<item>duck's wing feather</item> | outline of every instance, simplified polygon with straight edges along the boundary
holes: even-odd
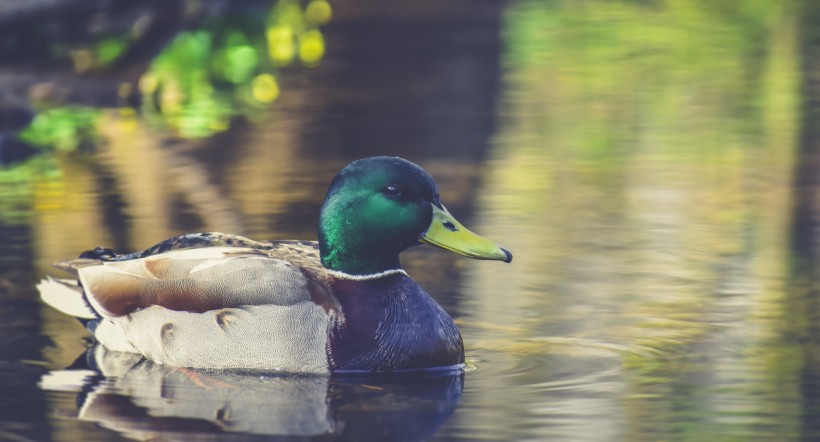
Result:
[[[249,248],[259,250],[269,250],[276,247],[278,242],[295,243],[302,241],[257,241],[239,235],[217,232],[197,232],[178,235],[162,241],[142,251],[126,254],[119,254],[112,249],[104,247],[98,247],[82,252],[80,258],[102,261],[124,261],[153,256],[176,250],[195,248],[222,247],[230,247]],[[312,242],[301,242],[307,244]]]
[[[75,270],[89,303],[102,316],[110,317],[123,316],[154,305],[177,311],[198,312],[248,305],[291,305],[310,300],[328,309],[335,309],[336,303],[322,277],[322,268],[314,244],[299,242],[270,243],[268,250],[238,247],[209,247],[174,250],[127,261],[91,262],[87,259],[65,262],[59,267]]]

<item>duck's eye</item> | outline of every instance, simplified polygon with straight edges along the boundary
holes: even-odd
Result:
[[[398,186],[394,185],[388,185],[384,190],[385,195],[392,198],[397,198],[401,196],[402,195],[402,191],[401,190]]]

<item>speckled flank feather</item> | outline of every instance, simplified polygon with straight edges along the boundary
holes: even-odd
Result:
[[[309,301],[302,301],[289,306],[267,305],[225,309],[194,313],[169,310],[158,306],[149,307],[126,316],[104,319],[95,331],[95,338],[109,349],[139,353],[156,362],[180,367],[234,368],[324,373],[328,371],[327,356],[325,350],[330,317],[321,307]],[[226,322],[227,317],[234,318]]]

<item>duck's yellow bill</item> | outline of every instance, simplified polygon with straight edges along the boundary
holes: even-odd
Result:
[[[433,214],[430,226],[420,237],[420,242],[443,248],[474,259],[493,260],[500,260],[508,263],[512,261],[512,255],[509,251],[490,241],[470,231],[463,226],[450,214],[445,209],[441,209],[432,204]]]

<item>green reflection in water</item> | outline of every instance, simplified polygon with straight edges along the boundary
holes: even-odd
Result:
[[[800,432],[799,344],[785,337],[793,327],[785,310],[789,295],[785,287],[793,155],[797,140],[799,64],[796,17],[788,2],[714,2],[679,0],[669,1],[520,2],[509,6],[505,19],[506,64],[503,121],[479,206],[484,208],[477,229],[514,250],[517,260],[503,273],[467,272],[465,292],[477,294],[462,321],[468,353],[479,362],[474,382],[479,411],[464,419],[485,437],[505,437],[482,423],[501,420],[523,429],[515,438],[583,439],[594,430],[632,440],[771,438],[795,436]]]
[[[45,156],[41,156],[32,159],[22,164],[6,169],[0,169],[0,221],[4,224],[10,226],[27,225],[31,223],[33,199],[36,189],[33,183],[52,179],[59,176],[60,172],[57,166],[51,158]]]

